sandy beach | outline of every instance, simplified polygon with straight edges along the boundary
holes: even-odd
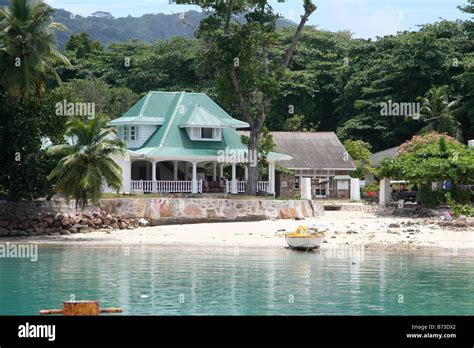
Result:
[[[354,246],[377,249],[410,250],[433,248],[460,249],[474,249],[474,229],[469,227],[442,226],[438,218],[428,219],[379,216],[373,213],[349,211],[326,211],[324,216],[300,221],[292,220],[273,220],[252,222],[211,223],[197,224],[144,227],[133,230],[105,230],[82,234],[19,238],[5,238],[4,241],[17,242],[22,241],[34,242],[44,244],[70,244],[133,245],[190,245],[270,248],[281,248],[286,247],[284,231],[291,231],[303,224],[309,225],[314,224],[321,230],[325,232],[325,240],[320,249]]]

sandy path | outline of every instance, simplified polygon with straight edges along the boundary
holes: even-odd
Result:
[[[441,227],[435,224],[433,220],[395,217],[381,217],[372,213],[358,212],[340,212],[328,211],[323,216],[302,221],[282,220],[251,222],[217,223],[211,223],[188,225],[176,225],[149,227],[132,230],[120,230],[108,232],[101,231],[84,234],[75,234],[67,236],[54,236],[5,239],[1,242],[14,242],[25,241],[43,243],[78,243],[111,245],[124,244],[134,245],[145,244],[178,245],[234,246],[249,247],[285,247],[286,243],[281,229],[292,230],[302,224],[315,224],[321,229],[326,231],[326,242],[322,244],[322,249],[352,246],[364,246],[368,248],[409,249],[434,248],[463,249],[474,249],[474,228],[463,230]],[[390,224],[397,224],[401,227],[389,227]]]

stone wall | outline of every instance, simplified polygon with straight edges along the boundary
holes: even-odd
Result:
[[[234,199],[194,198],[146,198],[144,199],[109,199],[100,201],[100,208],[112,214],[130,214],[147,219],[154,225],[180,223],[232,221],[250,221],[270,219],[286,219],[315,217],[324,213],[324,208],[320,203],[296,200],[282,200],[250,199],[246,200]]]
[[[128,198],[106,199],[101,200],[98,207],[91,206],[81,213],[77,213],[73,202],[68,204],[62,199],[48,201],[22,202],[14,204],[0,201],[0,237],[13,236],[52,234],[64,234],[90,231],[96,229],[116,229],[135,228],[140,224],[149,223],[153,225],[194,223],[199,222],[247,221],[271,219],[301,219],[324,214],[324,207],[320,203],[312,201],[252,199],[245,200],[209,198]]]

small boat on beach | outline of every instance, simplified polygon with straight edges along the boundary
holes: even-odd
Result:
[[[295,232],[285,233],[286,242],[288,243],[289,247],[298,250],[311,250],[319,248],[324,239],[324,233],[318,231],[316,227],[310,226],[312,227],[304,226],[299,226]]]

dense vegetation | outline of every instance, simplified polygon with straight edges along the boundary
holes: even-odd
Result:
[[[44,160],[43,141],[46,137],[56,143],[62,140],[66,127],[66,117],[55,116],[55,103],[65,101],[95,103],[97,115],[108,118],[119,117],[148,90],[195,91],[207,93],[235,117],[245,119],[241,106],[224,93],[216,56],[210,56],[205,34],[195,39],[187,32],[172,31],[177,27],[151,14],[149,26],[138,25],[132,17],[113,19],[107,16],[71,19],[66,11],[52,12],[43,6],[45,22],[31,33],[32,41],[22,42],[4,30],[0,35],[0,73],[2,77],[0,88],[0,141],[2,148],[0,159],[4,164],[0,173],[0,193],[13,199],[43,196],[49,187],[45,179],[52,165]],[[374,152],[401,144],[423,130],[442,130],[464,142],[474,137],[474,21],[441,21],[421,26],[417,32],[406,32],[373,40],[353,39],[348,32],[328,32],[305,26],[288,69],[276,73],[270,85],[260,87],[273,91],[264,126],[271,130],[299,130],[336,131],[342,141],[359,140]],[[269,61],[276,63],[284,54],[295,33],[295,27],[277,27],[271,33],[271,46],[267,52]],[[420,114],[382,115],[381,107],[383,103],[420,103]],[[55,50],[53,35],[63,40],[65,59]],[[57,31],[61,26],[52,23],[55,19],[69,28],[74,35]],[[23,69],[15,67],[17,55],[26,53],[25,59],[20,59]],[[461,10],[473,14],[474,8],[470,0]],[[0,15],[0,28],[6,28],[5,16]],[[366,164],[364,155],[360,167],[362,173]],[[31,30],[26,24],[17,30]],[[56,80],[56,71],[62,81],[62,86]],[[200,13],[188,13],[188,19]]]
[[[457,101],[452,111],[454,126],[448,128],[454,133],[459,129],[462,141],[474,138],[474,61],[473,56],[474,40],[470,38],[472,27],[470,22],[441,22],[422,26],[418,32],[408,32],[382,38],[376,41],[353,39],[349,33],[343,32],[335,33],[316,30],[310,27],[305,28],[289,71],[279,80],[266,123],[269,130],[303,130],[336,131],[342,140],[362,140],[371,144],[373,152],[399,145],[432,123],[431,117],[422,115],[412,118],[401,115],[381,116],[381,103],[391,101],[395,103],[419,103],[422,108],[425,97],[432,88],[442,88],[449,103]],[[202,58],[205,50],[201,41],[177,36],[169,40],[161,40],[151,43],[132,41],[111,44],[108,48],[93,49],[85,55],[83,48],[66,52],[74,66],[73,70],[65,69],[60,74],[64,81],[71,79],[98,78],[115,87],[127,88],[139,95],[151,90],[178,90],[206,92],[236,117],[243,119],[239,105],[229,105],[216,91],[215,76],[209,72],[210,61]],[[294,33],[293,29],[285,28],[278,31],[278,43],[271,54],[282,53]]]
[[[471,197],[470,192],[457,190],[457,185],[474,182],[474,148],[469,148],[450,136],[433,132],[425,135],[415,137],[401,146],[397,157],[383,160],[381,167],[378,171],[379,177],[390,177],[407,180],[418,185],[420,189],[421,202],[427,205],[433,206],[446,201],[445,193],[449,192],[452,198],[456,201],[468,203]],[[432,183],[438,182],[440,187],[436,190],[432,190]],[[449,183],[450,187],[446,187],[443,192],[443,184]]]

